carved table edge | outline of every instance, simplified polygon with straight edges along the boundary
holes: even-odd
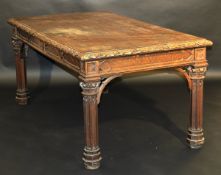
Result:
[[[127,56],[139,54],[146,54],[150,53],[159,52],[169,51],[183,49],[193,48],[204,47],[212,46],[213,42],[209,40],[202,38],[200,38],[196,39],[198,40],[173,43],[164,44],[163,46],[156,45],[144,47],[142,47],[134,49],[126,49],[97,52],[90,52],[82,53],[78,52],[72,48],[68,47],[57,42],[56,41],[49,38],[45,35],[31,28],[23,23],[17,21],[16,18],[12,18],[8,20],[8,23],[13,26],[16,30],[19,29],[23,31],[48,43],[55,47],[57,47],[64,51],[64,52],[68,53],[82,61],[89,60],[101,59],[105,58],[123,56]]]

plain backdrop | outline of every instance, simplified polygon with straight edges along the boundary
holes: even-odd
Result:
[[[110,11],[114,12],[148,22],[191,34],[204,37],[214,42],[214,46],[208,50],[209,69],[209,73],[211,72],[216,73],[214,75],[219,75],[221,64],[221,58],[220,60],[221,50],[220,48],[221,44],[220,40],[221,38],[221,0],[164,0],[137,0],[139,1],[131,0],[51,0],[46,0],[42,1],[36,0],[1,0],[0,5],[0,81],[15,81],[15,67],[13,51],[10,44],[10,36],[11,28],[7,23],[7,19],[12,17],[41,15],[59,13],[93,11]],[[29,76],[34,74],[38,81],[44,79],[48,80],[56,74],[61,76],[59,77],[68,77],[68,75],[53,65],[41,55],[33,51],[29,51],[29,55],[27,60],[29,72]]]
[[[220,92],[221,86],[221,57],[221,41],[221,0],[0,0],[0,115],[0,175],[84,175],[88,174],[105,175],[148,175],[200,175],[221,175],[221,170],[221,139],[220,127],[221,123],[221,96]],[[82,98],[78,84],[72,76],[55,66],[41,55],[31,50],[27,59],[28,75],[28,80],[35,83],[30,85],[31,97],[31,104],[25,107],[15,104],[15,65],[14,54],[10,44],[10,27],[7,23],[7,19],[12,17],[40,15],[81,11],[111,11],[151,23],[183,32],[203,37],[213,41],[215,45],[208,50],[209,70],[205,85],[204,112],[204,124],[206,143],[202,150],[190,150],[186,145],[185,139],[190,106],[189,93],[185,84],[184,80],[172,74],[166,78],[167,73],[158,75],[153,79],[153,74],[151,73],[121,79],[110,85],[108,94],[102,95],[99,111],[100,135],[100,143],[102,150],[103,162],[100,170],[93,172],[84,170],[81,158],[84,144]],[[171,77],[173,81],[168,81],[168,77]]]

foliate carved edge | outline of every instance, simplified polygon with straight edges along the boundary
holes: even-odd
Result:
[[[89,90],[92,89],[90,90],[97,89],[99,87],[100,83],[101,82],[80,82],[80,87],[84,90]]]
[[[207,72],[207,67],[203,66],[205,67],[197,67],[189,66],[188,68],[187,66],[187,71],[189,75],[190,78],[193,79],[204,79],[205,78],[206,70]]]

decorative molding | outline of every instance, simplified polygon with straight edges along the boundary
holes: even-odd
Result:
[[[73,69],[77,72],[79,72],[80,68],[80,59],[76,57],[76,54],[73,54],[73,52],[62,49],[62,47],[59,47],[51,42],[49,42],[38,37],[33,33],[28,32],[20,29],[15,28],[13,33],[15,33],[12,35],[16,36],[16,39],[18,39],[25,43],[26,43],[33,48],[37,50],[43,54],[49,57],[53,60],[63,65],[64,64],[69,66],[66,67],[70,67]]]
[[[26,89],[17,89],[16,92],[16,100],[19,105],[27,105],[30,98],[30,94],[28,90]]]
[[[203,143],[204,145],[205,140],[203,132],[203,129],[202,128],[198,129],[194,129],[190,128],[189,127],[188,131],[187,135],[188,133],[187,141],[189,145],[192,149],[197,149],[201,147],[202,147]]]
[[[90,95],[92,96],[86,95],[83,96],[83,101],[87,102],[91,102],[96,103],[96,98],[97,100],[96,95],[92,95],[94,96]]]
[[[111,76],[107,78],[100,82],[101,81],[97,82],[80,82],[80,87],[82,88],[83,100],[86,102],[92,101],[94,102],[96,101],[98,105],[100,103],[100,99],[103,91],[109,82],[118,77],[122,76],[122,74],[117,74],[112,76]]]
[[[95,89],[99,87],[100,83],[101,82],[80,82],[80,86],[83,90],[88,89]]]
[[[150,45],[150,46],[133,49],[120,49],[108,51],[96,52],[88,52],[82,55],[81,58],[84,60],[95,59],[99,59],[111,57],[116,57],[127,56],[131,55],[142,54],[158,52],[163,52],[173,50],[190,48],[199,47],[211,46],[213,44],[211,41],[204,39],[200,39],[196,41],[187,41],[180,43],[169,43],[161,45]]]
[[[97,95],[99,88],[100,82],[80,82],[80,86],[82,89],[83,101],[86,102],[90,102],[97,103]]]
[[[207,67],[198,67],[188,66],[187,69],[190,79],[194,80],[195,79],[203,79],[205,78],[206,70],[207,72]]]
[[[91,148],[86,146],[84,149],[83,156],[83,158],[82,158],[84,162],[86,169],[95,169],[99,168],[100,164],[100,162],[102,159],[100,149],[98,146],[94,148],[94,147]]]
[[[155,69],[158,67],[163,67],[161,66],[168,67],[174,67],[178,64],[179,66],[181,63],[186,64],[190,64],[194,62],[194,50],[192,49],[187,49],[185,50],[171,51],[159,53],[154,53],[142,55],[135,55],[127,57],[111,58],[103,60],[100,61],[99,68],[99,74],[103,75],[113,73],[118,73],[122,72],[123,69],[124,71],[125,72],[135,72],[138,70],[142,70]]]
[[[13,48],[16,56],[19,56],[21,53],[23,45],[23,42],[20,40],[14,35],[13,34],[11,40],[12,46]]]
[[[200,67],[186,66],[188,67],[176,68],[176,70],[182,74],[187,81],[188,82],[188,86],[191,91],[192,87],[193,80],[203,80],[205,78],[205,74],[207,70],[207,67]],[[198,83],[201,85],[202,83],[203,82]]]

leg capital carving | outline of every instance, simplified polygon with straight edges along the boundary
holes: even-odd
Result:
[[[80,87],[84,90],[95,90],[99,87],[100,83],[100,81],[96,82],[80,82]]]
[[[188,69],[187,70],[190,78],[193,79],[204,79],[205,78],[206,70],[207,72],[207,67],[194,67],[190,66],[186,68]]]
[[[16,36],[12,36],[11,40],[12,46],[14,50],[16,56],[20,56],[21,52],[22,54],[22,49],[24,44],[21,40],[17,39],[17,37]]]
[[[121,74],[116,74],[102,80],[103,81],[91,82],[80,82],[80,86],[82,89],[83,90],[82,93],[84,96],[83,100],[93,100],[94,102],[94,97],[96,97],[96,101],[98,105],[100,102],[100,100],[102,93],[105,89],[105,88],[109,82],[110,82],[114,79],[121,76]],[[91,95],[89,98],[88,95]],[[93,98],[92,96],[93,94]]]
[[[99,89],[100,82],[80,82],[80,86],[82,89],[83,101],[86,102],[90,102],[97,103],[97,96]]]

